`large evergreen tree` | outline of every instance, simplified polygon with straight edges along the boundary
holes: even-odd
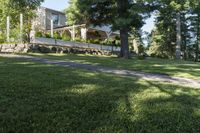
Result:
[[[181,14],[185,12],[187,9],[188,11],[189,5],[189,0],[173,0],[170,2],[170,6],[172,7],[176,14],[176,59],[181,59],[182,57],[181,58],[182,53],[181,55],[182,51],[181,52],[182,48],[181,50],[182,46],[183,48],[182,44],[183,46],[182,41],[182,36],[181,32],[182,34],[181,19]]]
[[[167,57],[174,57],[178,59],[181,59],[181,55],[186,58],[186,53],[187,45],[189,42],[190,36],[189,29],[190,25],[188,23],[188,17],[185,16],[190,16],[189,12],[191,8],[189,4],[193,1],[185,0],[158,0],[158,11],[156,25],[156,30],[160,33],[155,35],[159,35],[162,37],[161,41],[156,44],[161,46],[159,47],[163,47],[163,48],[159,50],[165,50],[159,53],[166,53]],[[152,47],[156,45],[153,43]],[[158,51],[153,51],[156,52],[160,52]],[[154,35],[156,34],[151,34]],[[175,46],[173,45],[176,44]]]
[[[90,23],[89,15],[88,15],[86,11],[81,11],[78,6],[77,3],[78,5],[78,1],[76,0],[69,0],[69,7],[65,10],[67,19],[67,23],[68,25],[81,24],[85,24],[89,25]]]
[[[129,58],[129,49],[128,40],[129,32],[133,29],[139,29],[143,26],[144,22],[143,21],[145,17],[145,15],[151,9],[148,6],[147,0],[97,0],[74,0],[76,4],[75,4],[80,13],[82,13],[87,14],[87,18],[89,22],[95,25],[111,25],[113,30],[119,30],[120,32],[121,44],[121,48],[120,57]],[[72,8],[73,10],[73,7],[69,7]]]
[[[176,14],[174,11],[172,6],[170,6],[170,0],[165,0],[167,1],[158,1],[158,3],[156,15],[156,22],[155,27],[156,27],[151,34],[151,44],[149,49],[149,53],[152,55],[159,57],[166,58],[174,58],[175,49],[176,39],[176,20],[175,18]]]
[[[191,10],[191,17],[190,15],[191,20],[191,24],[193,35],[193,36],[197,37],[194,39],[196,39],[195,46],[195,55],[194,59],[195,61],[199,61],[200,45],[200,1],[198,0],[192,0],[194,1],[190,4],[192,9]]]

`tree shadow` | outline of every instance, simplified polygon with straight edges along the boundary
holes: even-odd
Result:
[[[139,60],[135,58],[131,60],[125,60],[120,58],[114,57],[95,56],[74,54],[68,54],[66,55],[59,55],[57,59],[59,59],[71,61],[76,61],[76,62],[89,64],[101,66],[112,67],[119,69],[124,69],[140,71],[157,74],[165,74],[178,76],[182,77],[186,77],[186,76],[190,77],[195,78],[200,76],[199,63],[197,63],[186,61],[169,60],[163,59],[152,58],[144,60]],[[51,58],[56,58],[56,55],[51,55],[51,54],[47,56]]]
[[[1,73],[0,82],[0,98],[0,107],[3,111],[0,110],[0,115],[2,119],[0,121],[0,132],[57,132],[181,132],[198,132],[199,130],[200,115],[195,113],[195,112],[199,113],[200,103],[199,98],[200,94],[199,90],[184,89],[176,86],[168,87],[168,85],[156,84],[153,82],[142,81],[138,78],[127,78],[114,76],[109,74],[93,73],[83,70],[66,68],[43,64],[23,61],[19,61],[4,58],[0,61],[7,65],[0,65],[0,75]],[[169,95],[169,97],[155,97],[153,92]],[[177,93],[172,91],[177,90],[186,93]],[[148,95],[148,90],[152,94]]]
[[[195,90],[188,88],[181,88],[177,86],[170,85],[172,89],[169,89],[168,85],[162,85],[162,87],[158,85],[158,83],[146,81],[150,84],[149,85],[153,86],[162,92],[169,95],[167,96],[169,97],[158,97],[147,99],[148,100],[142,102],[143,113],[142,114],[145,118],[146,119],[150,119],[151,121],[150,127],[154,127],[158,128],[155,130],[162,132],[169,132],[192,133],[196,133],[200,132],[199,123],[200,125],[200,116],[199,112],[200,106],[200,98],[199,94],[200,90]],[[160,108],[157,110],[152,111],[152,108]]]

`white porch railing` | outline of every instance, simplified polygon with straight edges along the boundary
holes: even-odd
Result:
[[[120,47],[114,46],[108,46],[104,45],[92,44],[86,43],[74,42],[68,41],[58,40],[50,38],[36,38],[32,40],[31,43],[44,44],[52,45],[63,46],[75,47],[86,48],[91,48],[101,50],[116,52],[119,52],[120,51]]]

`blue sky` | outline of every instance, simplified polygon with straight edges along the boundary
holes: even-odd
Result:
[[[142,29],[145,31],[150,33],[154,27],[154,21],[155,19],[156,18],[152,17],[146,20],[146,24],[144,25]]]
[[[43,4],[42,2],[42,6],[57,10],[61,11],[67,7],[68,5],[68,0],[45,0]]]
[[[65,9],[68,5],[68,0],[45,0],[44,4],[43,2],[42,5],[42,6],[53,9],[61,11]],[[145,31],[149,32],[153,29],[154,25],[154,19],[153,17],[149,19],[147,19],[146,24],[145,26],[144,24],[143,31]]]

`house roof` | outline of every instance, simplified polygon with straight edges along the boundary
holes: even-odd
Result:
[[[112,31],[112,33],[117,34],[119,34],[119,31],[115,31],[113,32],[111,27],[111,25],[110,25],[96,26],[92,25],[88,28],[93,29],[99,31],[103,31],[109,33],[111,33]]]
[[[111,26],[104,26],[106,25],[102,26],[97,26],[91,25],[87,28],[92,29],[98,31],[102,31],[108,33],[113,33],[119,35],[120,34],[119,31],[115,31],[113,32],[111,28]],[[73,27],[74,26],[70,26],[67,25],[63,26],[55,27],[54,29],[59,31],[60,30],[72,29]],[[81,24],[83,25],[73,25],[76,27],[85,27],[85,24]],[[50,30],[49,28],[48,30]]]

